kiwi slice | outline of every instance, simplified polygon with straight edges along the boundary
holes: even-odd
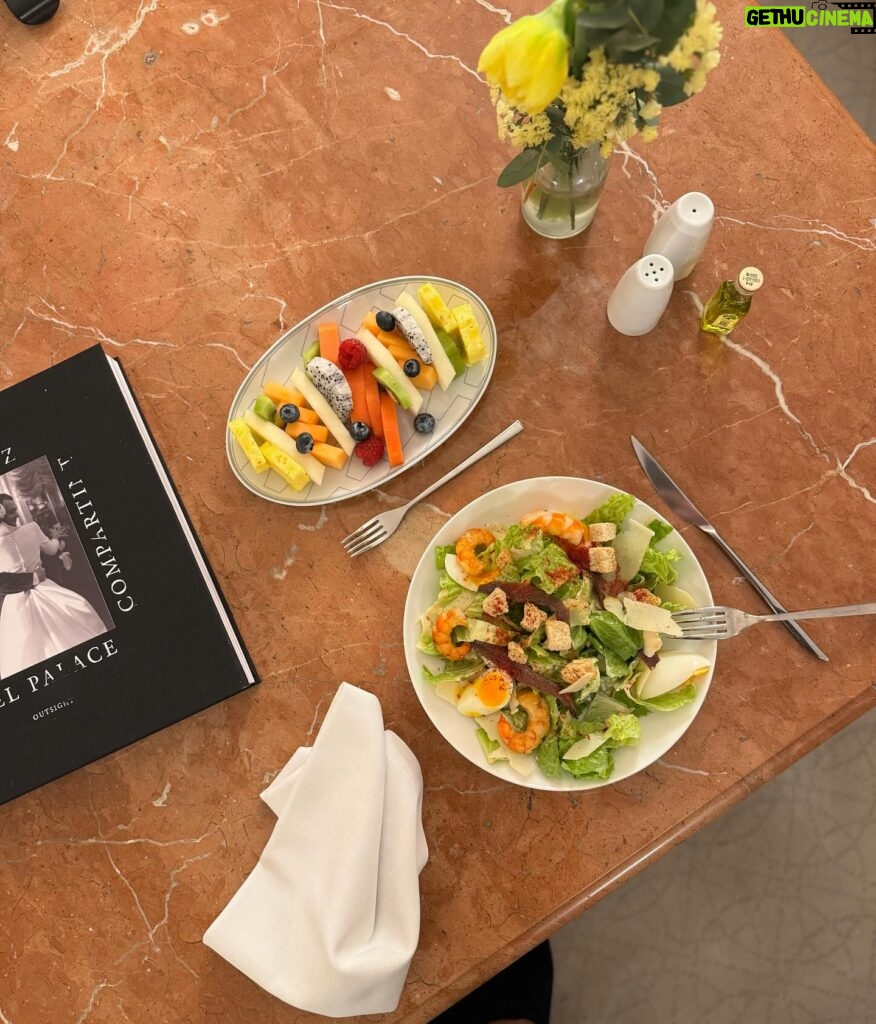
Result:
[[[412,404],[411,397],[390,371],[383,367],[377,367],[372,371],[375,378],[386,390],[397,403],[404,409],[409,409]]]

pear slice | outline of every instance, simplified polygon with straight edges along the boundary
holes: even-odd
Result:
[[[438,380],[442,390],[446,391],[456,374],[452,365],[429,319],[413,297],[406,290],[397,298],[397,303],[409,312],[416,322],[425,338],[433,357],[433,364],[438,376]]]
[[[412,412],[417,413],[423,405],[423,399],[419,391],[404,374],[402,369],[389,351],[368,329],[363,327],[357,332],[356,337],[365,347],[372,362],[378,367],[382,367],[388,371],[411,400],[410,408]]]

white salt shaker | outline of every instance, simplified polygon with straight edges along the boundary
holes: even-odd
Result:
[[[652,231],[644,247],[643,254],[658,253],[668,258],[673,264],[675,281],[681,280],[691,273],[708,240],[714,219],[714,206],[709,197],[700,192],[689,192],[679,198],[665,213]]]
[[[672,293],[674,277],[673,265],[667,257],[657,254],[648,254],[640,259],[627,270],[615,288],[608,302],[607,315],[612,326],[621,333],[630,336],[645,335],[656,326],[668,303]]]

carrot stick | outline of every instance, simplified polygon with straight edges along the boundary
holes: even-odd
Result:
[[[397,407],[395,401],[385,392],[380,395],[381,415],[387,456],[391,466],[398,466],[404,462],[404,458],[398,425]]]
[[[350,420],[363,422],[371,426],[371,419],[367,401],[365,377],[365,366],[363,365],[351,371],[346,371],[345,376],[350,385],[353,398],[353,407]]]
[[[320,348],[320,355],[324,358],[328,359],[337,364],[340,339],[339,331],[337,325],[332,323],[318,325],[318,332]]]
[[[379,437],[383,437],[383,431],[380,400],[380,394],[376,380],[373,375],[373,366],[369,361],[362,366],[366,403],[368,409],[370,425],[374,434]]]

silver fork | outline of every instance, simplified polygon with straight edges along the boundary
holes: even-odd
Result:
[[[344,539],[342,543],[350,556],[355,557],[381,544],[395,532],[410,509],[444,484],[521,432],[524,427],[519,420],[514,422],[495,437],[405,505],[382,513],[370,519]]]
[[[755,615],[725,606],[719,606],[673,612],[672,618],[681,627],[683,638],[697,640],[724,639],[736,636],[758,622],[824,618],[876,614],[876,602],[789,612]]]

